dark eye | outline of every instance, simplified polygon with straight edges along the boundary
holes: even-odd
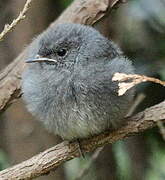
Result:
[[[61,48],[63,49],[59,49],[57,52],[57,55],[61,57],[65,56],[67,52],[68,51],[64,48]]]

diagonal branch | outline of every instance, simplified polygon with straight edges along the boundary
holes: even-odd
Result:
[[[25,16],[29,8],[32,1],[33,0],[27,0],[24,6],[22,11],[20,12],[18,17],[12,21],[13,22],[9,25],[10,24],[6,24],[3,30],[0,34],[0,41],[2,41],[5,35],[9,32],[22,20],[26,17],[27,16]]]
[[[58,167],[61,163],[79,156],[79,146],[76,142],[70,143],[63,142],[35,156],[30,159],[10,168],[7,169],[0,172],[0,179],[5,180],[9,179],[12,180],[31,179],[48,173]],[[165,118],[165,101],[148,109],[143,112],[139,113],[131,118],[127,125],[123,127],[118,130],[111,132],[105,132],[99,135],[93,137],[89,139],[83,140],[81,142],[82,151],[85,153],[86,152],[92,151],[98,147],[103,146],[108,143],[113,143],[118,140],[123,139],[132,135],[137,134],[156,125],[158,121],[164,122]],[[58,23],[71,22],[92,25],[103,17],[108,14],[109,10],[117,3],[123,0],[85,0],[81,1],[75,0],[69,8],[65,10],[61,16],[56,21],[51,24],[54,25]],[[2,111],[8,107],[15,99],[20,97],[21,93],[21,75],[25,67],[24,58],[26,54],[27,47],[15,60],[0,73],[0,111]]]
[[[51,26],[60,23],[68,22],[84,24],[92,25],[103,17],[108,14],[110,9],[115,5],[118,3],[124,1],[122,0],[87,0],[79,1],[75,0],[62,14],[58,19],[51,24]],[[21,75],[25,67],[24,59],[28,46],[19,56],[0,73],[0,111],[2,111],[6,109],[13,101],[14,100],[20,97],[21,93]]]
[[[63,142],[35,156],[30,159],[12,167],[7,169],[0,172],[0,180],[8,180],[6,179],[14,180],[20,180],[25,179],[23,180],[34,178],[46,174],[55,169],[64,162],[74,158],[80,156],[78,148],[80,146],[75,142],[70,143],[68,142]],[[105,132],[99,135],[97,135],[89,139],[85,139],[80,142],[83,153],[92,151],[101,146],[103,146],[109,143],[113,143],[117,141],[125,138],[139,133],[156,125],[158,121],[165,122],[165,111],[164,113],[165,105],[165,100],[161,103],[156,105],[149,108],[144,111],[139,113],[134,116],[130,117],[126,125],[119,129],[115,131],[111,132]]]

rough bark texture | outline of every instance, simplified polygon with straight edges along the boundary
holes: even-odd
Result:
[[[49,149],[42,153],[41,153],[22,163],[0,172],[0,179],[5,180],[9,179],[13,180],[18,179],[30,179],[41,175],[46,174],[58,167],[62,163],[75,157],[79,157],[79,146],[76,142],[70,143],[71,144],[64,142]],[[112,132],[106,132],[92,138],[85,140],[81,140],[81,147],[83,152],[87,152],[92,151],[98,147],[104,145],[108,143],[112,143],[116,141],[138,133],[143,131],[156,125],[156,122],[160,120],[162,121],[165,120],[165,102],[163,102],[146,110],[132,117],[130,122],[124,127],[116,131]],[[110,8],[121,0],[80,0],[74,2],[53,24],[59,23],[70,22],[80,23],[85,24],[92,25],[99,20],[109,12]],[[20,83],[21,79],[21,75],[23,71],[26,66],[23,60],[26,54],[26,48],[13,62],[0,73],[0,111],[2,111],[8,107],[15,99],[20,97],[21,93],[21,88]]]
[[[63,142],[39,154],[24,162],[7,169],[0,172],[0,179],[5,180],[9,179],[12,180],[29,179],[37,177],[48,173],[52,170],[54,170],[62,163],[66,161],[74,158],[80,156],[79,151],[79,146],[77,142],[70,143],[68,142]],[[113,143],[117,141],[125,138],[139,133],[154,126],[159,121],[165,121],[165,111],[164,113],[165,105],[165,100],[163,102],[157,105],[151,107],[142,112],[137,114],[129,119],[130,119],[126,125],[118,130],[111,132],[105,132],[99,135],[93,137],[89,139],[83,140],[80,143],[81,148],[83,153],[92,151],[98,147],[102,146],[109,143]]]
[[[74,1],[62,14],[56,21],[51,24],[53,25],[59,23],[69,22],[85,24],[91,25],[98,21],[99,20],[108,13],[110,8],[120,1],[121,0],[82,0],[78,1]],[[21,89],[20,85],[21,75],[26,65],[25,65],[24,61],[23,61],[26,54],[26,48],[15,60],[0,73],[0,112],[13,102],[15,99],[20,97],[21,93]]]
[[[6,154],[6,160],[5,162],[0,160],[0,169],[5,168],[5,163],[7,161],[10,166],[20,163],[49,148],[62,141],[61,139],[49,132],[42,126],[40,122],[35,119],[27,111],[24,104],[20,98],[4,112],[0,118],[0,150]],[[9,62],[10,62],[22,51],[22,47],[24,47],[40,32],[47,28],[48,26],[61,12],[64,9],[61,1],[47,0],[49,1],[41,0],[39,1],[33,1],[29,10],[28,11],[26,20],[25,20],[18,24],[14,30],[8,34],[0,44],[0,69],[4,69]],[[0,10],[2,17],[0,14],[0,29],[2,30],[6,23],[10,23],[13,19],[17,17],[20,11],[23,7],[26,0],[14,0],[12,1],[8,0],[4,3],[0,1]],[[65,170],[62,165],[55,173],[51,172],[46,178],[46,180],[65,180]],[[45,180],[45,177],[37,177],[37,180]]]

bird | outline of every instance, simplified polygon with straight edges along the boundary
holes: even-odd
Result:
[[[135,92],[133,88],[129,90],[122,96],[118,96],[118,82],[111,81],[113,76],[116,72],[122,73],[134,74],[134,68],[130,60],[124,56],[122,51],[120,49],[113,41],[108,39],[101,34],[97,30],[90,26],[72,23],[62,23],[64,24],[53,25],[34,39],[28,48],[28,51],[25,60],[28,65],[27,69],[23,72],[22,79],[22,84],[23,100],[24,100],[28,110],[42,122],[47,129],[65,140],[72,141],[78,139],[88,138],[98,134],[106,130],[114,130],[122,126],[125,122],[124,118],[132,104]]]

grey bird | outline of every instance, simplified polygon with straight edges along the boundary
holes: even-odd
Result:
[[[118,97],[118,83],[111,81],[114,73],[118,72],[131,74],[135,72],[131,62],[125,57],[120,49],[111,41],[101,35],[98,31],[91,27],[78,24],[66,23],[53,26],[37,37],[30,45],[26,59],[26,62],[30,64],[27,69],[23,74],[22,79],[22,84],[23,98],[26,102],[27,108],[31,113],[44,123],[44,124],[49,130],[67,140],[72,140],[91,137],[104,131],[118,128],[122,126],[124,122],[124,117],[131,105],[134,95],[134,89],[129,90],[126,94]]]

